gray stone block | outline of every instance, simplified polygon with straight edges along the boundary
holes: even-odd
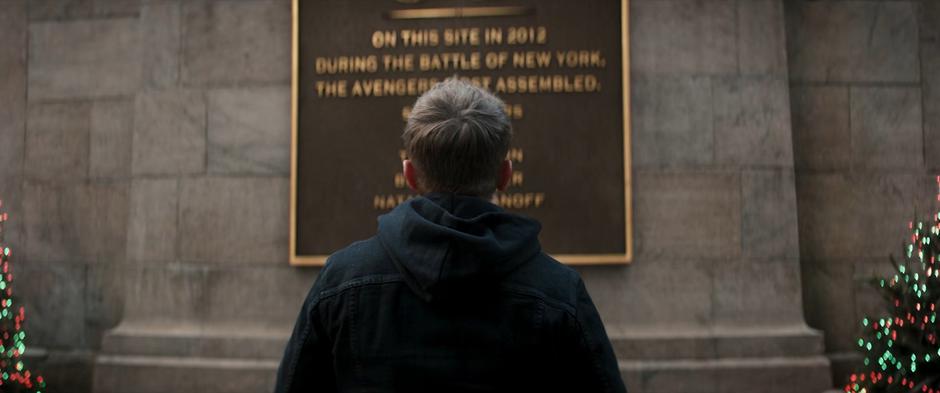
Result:
[[[29,20],[36,21],[86,17],[94,14],[93,0],[32,0],[29,9]]]
[[[821,260],[810,260],[804,259],[802,263],[803,277],[803,292],[805,315],[808,324],[825,332],[825,344],[828,352],[854,350],[855,342],[859,329],[856,325],[855,298],[856,294],[853,282],[853,273],[854,267],[851,260],[845,259]]]
[[[735,2],[719,0],[630,2],[631,37],[636,37],[631,40],[631,71],[635,73],[730,74],[738,72],[738,55],[737,51]]]
[[[921,41],[924,41],[935,44],[940,43],[940,3],[933,1],[921,1],[919,4],[920,23],[919,24]]]
[[[797,81],[890,82],[915,82],[919,80],[918,52],[918,30],[912,2],[892,2],[870,1],[834,2],[801,1],[789,3],[788,37],[790,78]]]
[[[633,78],[631,89],[632,98],[632,138],[634,166],[638,168],[651,167],[694,167],[712,164],[714,157],[714,135],[712,129],[712,114],[710,109],[711,93],[711,79],[706,77],[638,75]]]
[[[858,254],[859,238],[857,230],[860,226],[859,214],[861,210],[858,193],[861,192],[850,177],[844,174],[817,174],[805,173],[799,175],[796,179],[799,230],[801,257],[811,261],[826,259],[850,258]]]
[[[773,261],[730,261],[715,265],[714,284],[714,312],[712,322],[719,327],[759,326],[768,328],[793,327],[804,326],[802,300],[799,259],[787,259]],[[759,296],[762,292],[772,296]]]
[[[849,100],[848,87],[838,86],[800,86],[791,88],[792,128],[795,166],[799,169],[824,170],[848,170],[851,165],[851,134],[849,123]]]
[[[27,178],[76,182],[84,180],[88,176],[89,160],[89,139],[91,116],[91,106],[89,102],[66,102],[50,104],[33,104],[29,106],[26,140],[24,171]]]
[[[123,270],[117,269],[112,265],[88,265],[86,271],[86,284],[84,297],[85,311],[85,338],[88,348],[97,349],[101,348],[101,340],[105,332],[114,327],[121,321],[123,315],[124,295],[127,290],[126,276]]]
[[[619,280],[626,275],[629,268],[624,265],[618,266],[573,266],[581,275],[584,280],[585,285],[610,335],[610,329],[617,329],[622,321],[629,321],[629,316],[625,314],[622,299],[624,288],[618,286]]]
[[[29,100],[125,95],[134,93],[139,86],[140,76],[140,49],[136,19],[100,19],[65,22],[39,22],[30,24],[29,55]]]
[[[710,325],[713,306],[711,268],[708,262],[684,258],[646,259],[635,262],[627,267],[601,267],[580,270],[602,318],[610,336],[617,336],[622,331],[632,332],[643,331],[662,331],[664,325],[672,329],[701,328]]]
[[[756,1],[737,1],[738,23],[738,57],[740,72],[745,75],[750,74],[770,75],[787,77],[787,65],[785,21],[783,10],[783,2],[778,0],[760,0]]]
[[[106,333],[100,353],[107,355],[206,358],[227,359],[280,359],[283,355],[283,350],[292,330],[292,325],[285,325],[275,329],[268,329],[242,324],[214,327],[210,326],[176,327],[171,330],[157,325],[134,323],[125,323]]]
[[[871,258],[884,258],[892,253],[899,254],[901,241],[907,238],[907,224],[913,218],[918,205],[923,212],[931,199],[927,190],[928,181],[921,176],[898,174],[877,174],[865,173],[856,175],[836,174],[801,174],[797,179],[801,257],[813,260],[822,260]]]
[[[253,393],[271,390],[274,385],[278,364],[278,360],[241,360],[198,358],[175,358],[103,356],[97,359],[94,381],[94,391],[98,393],[121,393],[131,391],[137,393],[188,392],[195,391],[207,393]]]
[[[137,16],[140,0],[30,0],[29,14],[30,20],[44,20],[82,19],[96,17],[130,17]]]
[[[743,392],[754,390],[757,385],[760,391],[776,393],[809,392],[821,392],[830,387],[829,366],[828,360],[820,356],[792,358],[729,359],[691,360],[675,360],[659,362],[621,362],[621,373],[631,393],[698,393]]]
[[[776,327],[745,327],[741,325],[730,327],[726,330],[720,328],[716,329],[716,337],[715,341],[716,353],[719,358],[794,358],[818,356],[824,352],[823,333],[802,324],[796,326],[783,324]],[[800,310],[800,319],[802,319],[802,310]]]
[[[633,329],[625,329],[621,332],[608,332],[616,355],[620,361],[651,361],[677,359],[754,358],[787,358],[815,356],[824,352],[822,334],[803,325],[790,324],[775,327],[742,325],[726,327],[709,327],[688,330],[666,329],[644,332]]]
[[[215,269],[210,272],[207,283],[208,309],[206,316],[206,325],[223,328],[227,326],[251,326],[264,329],[286,329],[292,327],[301,309],[302,304],[313,283],[315,272],[310,270],[299,271],[286,265],[271,267],[232,269]]]
[[[291,12],[289,3],[280,1],[252,1],[248,2],[186,2],[183,6],[182,80],[187,85],[212,85],[245,82],[288,82],[290,77],[290,40]]]
[[[92,105],[90,119],[90,127],[89,176],[93,178],[127,178],[131,173],[131,154],[132,146],[134,105],[131,100],[117,100],[97,101]]]
[[[0,243],[11,245],[15,248],[25,244],[24,230],[24,226],[22,214],[23,196],[22,187],[23,183],[22,176],[6,175],[2,175],[0,183],[0,214],[7,213],[8,221],[4,222],[0,236]]]
[[[94,11],[97,16],[117,17],[120,16],[139,16],[140,4],[154,0],[94,0]]]
[[[269,390],[273,386],[275,374],[289,331],[259,330],[242,326],[230,325],[220,330],[198,327],[189,327],[178,324],[170,328],[162,327],[158,324],[142,324],[138,322],[135,326],[125,323],[107,334],[102,352],[97,358],[94,392],[186,392],[195,390],[209,392],[253,392]]]
[[[741,176],[742,196],[742,247],[744,256],[754,258],[799,258],[799,252],[796,193],[794,174],[789,168],[779,170],[755,170],[743,172]]]
[[[793,167],[792,136],[790,130],[790,114],[787,81],[782,79],[744,77],[746,78],[719,78],[714,81],[713,103],[716,161],[720,164],[726,164],[746,167],[761,166],[772,166]]]
[[[284,264],[288,256],[288,197],[289,181],[285,178],[210,178],[183,179],[181,183],[179,241],[180,258],[185,261],[199,261],[229,264],[249,263]]]
[[[923,167],[923,143],[921,101],[921,92],[919,88],[894,87],[852,87],[850,91],[851,107],[850,111],[852,138],[852,161],[856,168],[891,169],[904,168],[915,169]]]
[[[47,385],[42,391],[48,393],[62,393],[91,392],[91,388],[95,354],[89,350],[58,350],[38,349],[28,347],[24,361],[33,372],[42,375]],[[27,342],[31,341],[28,336]]]
[[[740,179],[737,175],[720,173],[667,173],[642,171],[636,173],[634,193],[634,220],[636,250],[638,258],[692,258],[719,259],[738,257],[741,252],[741,212]]]
[[[20,213],[22,204],[23,160],[25,152],[26,130],[26,63],[27,31],[26,14],[27,2],[23,0],[7,1],[0,9],[0,45],[0,78],[0,133],[0,200],[2,204],[0,212],[6,212],[10,219],[4,224],[3,232],[0,236],[0,243],[13,244],[23,244],[23,225]]]
[[[275,88],[230,89],[210,91],[208,98],[208,172],[213,173],[249,173],[290,175],[290,148],[291,140],[290,117],[290,90],[287,86]]]
[[[145,174],[187,174],[204,173],[206,157],[206,105],[204,92],[181,90],[163,91],[142,93],[137,96],[134,122],[133,159],[133,171],[134,175]]]
[[[131,262],[144,262],[177,261],[177,250],[179,181],[175,179],[136,179],[132,182],[127,227],[127,259]]]
[[[29,264],[24,263],[24,257],[16,258],[14,253],[11,270],[13,275],[12,287],[19,303],[25,307],[26,328],[30,338],[27,343],[35,347],[80,348],[87,346],[85,308],[86,266],[79,264],[49,263],[38,264],[30,260]]]
[[[24,222],[26,242],[22,253],[31,261],[73,263],[77,262],[100,263],[111,263],[122,260],[125,252],[126,226],[128,199],[128,184],[119,182],[100,184],[49,185],[27,181],[24,185],[23,213],[21,218]]]
[[[20,210],[23,197],[22,188],[26,133],[26,96],[27,2],[23,0],[7,1],[0,9],[0,43],[0,71],[0,109],[0,200],[2,204],[0,212],[6,212],[10,218],[4,225],[0,241],[9,244],[23,244],[23,228]]]
[[[198,328],[204,319],[207,307],[206,284],[210,269],[202,266],[182,265],[175,262],[154,267],[135,268],[122,270],[129,285],[126,295],[122,324],[151,325],[167,331],[189,328]]]
[[[161,88],[176,86],[179,81],[181,31],[181,3],[174,1],[172,2],[147,2],[141,6],[140,17],[141,44],[148,49],[143,52],[142,72],[144,85],[148,87]]]
[[[922,84],[923,103],[925,158],[928,169],[935,172],[940,171],[940,38],[937,42],[922,45],[923,86]],[[936,20],[940,21],[940,14]]]
[[[618,361],[638,360],[642,361],[680,359],[707,359],[716,357],[716,341],[709,327],[687,331],[679,331],[672,329],[665,329],[661,331],[637,332],[633,329],[606,329]]]
[[[745,359],[730,362],[726,366],[716,370],[717,392],[742,392],[751,390],[756,386],[761,386],[761,391],[771,393],[814,392],[821,392],[832,387],[829,371],[829,362],[823,356],[789,359],[763,359],[756,361]]]
[[[26,117],[26,79],[27,27],[26,16],[27,2],[23,0],[6,2],[0,10],[0,35],[4,43],[0,48],[0,81],[0,117],[0,178],[5,179],[22,175]]]
[[[673,361],[655,362],[633,361],[620,363],[622,378],[630,393],[663,393],[672,392],[695,393],[718,393],[717,373],[715,369],[716,361],[712,360],[699,361],[681,360],[671,360]]]
[[[935,178],[928,176],[900,174],[886,174],[877,176],[870,176],[859,182],[858,191],[861,195],[861,210],[856,213],[862,220],[862,226],[858,228],[862,244],[858,246],[863,256],[884,260],[889,255],[901,256],[902,251],[901,242],[910,238],[909,222],[935,211],[936,189]]]

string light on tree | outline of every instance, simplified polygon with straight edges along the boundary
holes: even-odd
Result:
[[[940,210],[924,221],[913,221],[908,224],[911,236],[904,249],[904,259],[899,264],[892,256],[891,261],[895,272],[892,276],[873,280],[872,283],[885,299],[887,314],[876,319],[865,317],[861,322],[862,334],[857,343],[858,350],[862,353],[863,361],[859,369],[851,375],[843,390],[850,393],[907,392],[940,393],[940,343],[938,343],[937,304],[940,300],[940,219]],[[940,201],[940,175],[936,179],[938,188],[937,201]]]
[[[4,223],[9,219],[8,214],[2,211],[3,204],[0,200],[0,392],[17,392],[42,393],[45,389],[46,385],[43,377],[32,373],[24,364],[23,357],[27,349],[26,344],[27,335],[23,327],[25,320],[25,312],[24,307],[14,300],[12,283],[14,278],[11,265],[12,252],[9,246],[4,242]]]

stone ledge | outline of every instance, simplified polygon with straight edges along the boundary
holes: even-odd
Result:
[[[823,354],[822,338],[819,332],[806,327],[795,326],[786,328],[710,329],[678,331],[643,331],[632,329],[611,329],[612,342],[619,357],[621,371],[631,393],[718,393],[748,391],[760,386],[762,391],[783,393],[804,392],[818,393],[831,388],[830,362]],[[104,393],[123,391],[147,392],[184,391],[217,392],[265,391],[270,389],[288,333],[281,330],[227,326],[158,326],[123,324],[107,333],[96,363],[95,392]],[[226,381],[226,387],[212,386],[212,381]]]
[[[771,329],[753,328],[749,329],[732,329],[647,332],[610,332],[611,341],[618,358],[622,360],[708,359],[741,358],[796,357],[823,355],[824,350],[823,337],[819,331],[806,327],[792,327],[794,328]]]
[[[126,392],[145,393],[168,392],[232,393],[269,391],[273,389],[278,362],[273,360],[259,360],[207,358],[134,356],[116,356],[102,355],[97,358],[94,382],[94,393]]]
[[[611,333],[611,341],[618,358],[622,360],[655,360],[796,357],[823,355],[824,350],[822,336],[818,331],[808,328],[772,330],[770,329],[668,332]],[[122,325],[108,332],[102,340],[102,354],[224,358],[279,359],[288,338],[289,332],[269,329],[237,328],[223,328],[211,329],[194,326],[172,328]]]
[[[179,327],[168,329],[164,328],[120,326],[104,334],[101,352],[103,356],[114,355],[121,357],[134,358],[143,356],[154,357],[241,359],[265,359],[280,360],[290,332],[250,328],[242,329],[228,328],[210,329],[195,327]]]
[[[699,393],[747,391],[760,387],[764,392],[820,392],[829,388],[828,363],[824,357],[789,358],[655,361],[629,361],[620,363],[621,371],[631,393]],[[169,357],[125,356],[98,356],[94,392],[102,393],[133,391],[138,393],[161,392],[253,392],[270,390],[273,385],[278,362],[269,360]]]
[[[61,393],[88,392],[91,387],[91,378],[95,361],[95,354],[92,350],[72,349],[68,350],[33,347],[28,347],[23,359],[27,367],[35,374],[43,376],[48,388],[42,391],[46,393]]]
[[[279,360],[257,360],[214,358],[174,357],[136,356],[125,356],[103,355],[97,358],[97,363],[101,365],[110,366],[121,366],[134,367],[145,366],[168,367],[197,368],[215,368],[227,370],[236,370],[248,368],[276,369],[279,364]]]
[[[757,391],[773,393],[819,393],[831,388],[828,360],[820,355],[794,358],[741,358],[698,360],[636,361],[620,362],[621,373],[631,393],[715,393]]]

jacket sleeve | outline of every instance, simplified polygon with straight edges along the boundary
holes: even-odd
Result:
[[[318,297],[318,289],[324,270],[307,297],[300,312],[291,336],[288,342],[278,370],[275,389],[275,393],[305,393],[336,392],[336,386],[331,349],[332,345],[325,332],[319,317],[318,309],[320,305]]]
[[[569,327],[569,336],[573,342],[569,365],[569,370],[573,370],[579,380],[578,384],[587,392],[610,392],[625,393],[626,389],[620,373],[618,362],[598,312],[584,285],[583,281],[579,280],[578,297],[574,316]]]

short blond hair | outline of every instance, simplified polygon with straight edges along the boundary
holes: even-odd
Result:
[[[512,137],[512,129],[502,101],[491,93],[471,83],[453,77],[437,84],[417,99],[411,111],[402,136],[408,156],[420,173],[419,181],[427,192],[448,192],[465,195],[484,196],[492,195],[496,188],[500,167],[508,152]]]

